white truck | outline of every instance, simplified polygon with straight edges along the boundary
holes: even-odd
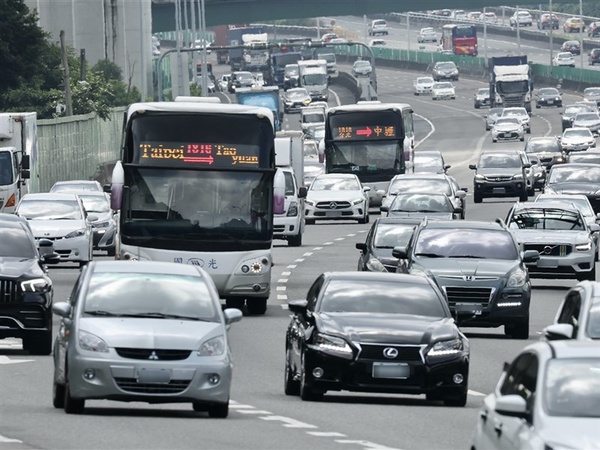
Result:
[[[326,105],[321,105],[315,106],[312,104],[308,105],[310,106],[302,107],[300,113],[301,117],[300,118],[302,131],[306,134],[309,133],[310,129],[320,125],[324,126],[325,122],[327,107]]]
[[[0,213],[14,213],[16,207],[21,198],[31,190],[37,190],[37,159],[38,155],[37,142],[37,130],[36,113],[0,113]]]
[[[247,47],[243,52],[243,63],[242,70],[253,71],[261,71],[269,69],[269,51],[267,47],[268,41],[268,33],[259,33],[257,34],[242,34],[242,43]]]
[[[298,61],[299,81],[299,86],[306,88],[313,101],[328,101],[328,81],[327,60],[318,59],[316,60],[310,60]]]
[[[278,170],[282,171],[285,179],[285,194],[284,209],[281,214],[274,214],[273,221],[273,238],[287,240],[289,246],[297,247],[302,245],[302,237],[305,229],[304,206],[304,200],[308,189],[297,182],[303,179],[304,169],[304,145],[302,131],[282,131],[276,133],[275,141],[276,165]]]

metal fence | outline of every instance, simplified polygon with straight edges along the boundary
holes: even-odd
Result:
[[[120,159],[121,132],[124,108],[114,108],[107,120],[103,120],[94,113],[84,115],[42,120],[38,120],[38,158],[39,188],[41,192],[47,192],[56,181],[79,179],[91,179],[100,163]]]

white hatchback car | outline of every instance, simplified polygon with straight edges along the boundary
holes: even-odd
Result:
[[[369,223],[369,199],[368,195],[369,187],[364,187],[357,176],[353,174],[339,174],[324,174],[316,176],[308,190],[305,202],[305,214],[306,224],[314,224],[316,220],[356,220],[360,223]]]
[[[511,363],[507,363],[494,392],[485,398],[479,413],[471,449],[478,450],[509,449],[531,450],[536,449],[589,449],[597,447],[600,419],[600,347],[597,342],[565,341],[542,342],[529,345],[523,349]]]
[[[574,151],[583,151],[596,146],[596,141],[591,131],[587,128],[580,127],[578,128],[569,128],[565,129],[561,138],[561,146],[563,151],[568,153]]]
[[[454,85],[450,82],[435,82],[432,88],[432,100],[447,99],[455,99],[456,97],[455,89]]]
[[[60,255],[61,262],[78,262],[80,267],[85,265],[92,260],[93,250],[93,235],[91,223],[97,220],[98,216],[87,214],[82,201],[75,193],[31,193],[24,196],[19,203],[16,210],[16,215],[26,218],[37,241],[42,238],[54,241],[54,251]]]
[[[492,138],[492,142],[497,142],[500,140],[517,140],[524,141],[525,130],[519,118],[515,117],[501,117],[496,121],[491,130]]]
[[[575,67],[575,59],[573,54],[569,52],[560,52],[554,57],[553,62],[555,66],[562,66]]]
[[[433,77],[418,77],[414,82],[414,89],[415,87],[414,95],[431,94],[434,83],[435,83]]]
[[[501,117],[518,117],[521,121],[527,133],[530,134],[531,132],[530,116],[525,107],[508,107],[503,109]]]

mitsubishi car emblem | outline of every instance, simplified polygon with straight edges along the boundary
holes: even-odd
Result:
[[[158,360],[159,358],[155,351],[152,351],[152,352],[148,358],[148,359],[153,360]]]
[[[386,358],[391,359],[393,359],[397,357],[398,355],[398,351],[397,349],[392,347],[388,347],[383,350],[383,354]]]

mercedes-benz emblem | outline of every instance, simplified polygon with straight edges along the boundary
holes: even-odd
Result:
[[[392,347],[388,347],[383,350],[383,354],[386,358],[391,359],[393,359],[397,357],[398,355],[398,351],[397,349]]]
[[[336,202],[332,202],[329,204],[329,208],[332,209],[337,209],[337,204]]]

